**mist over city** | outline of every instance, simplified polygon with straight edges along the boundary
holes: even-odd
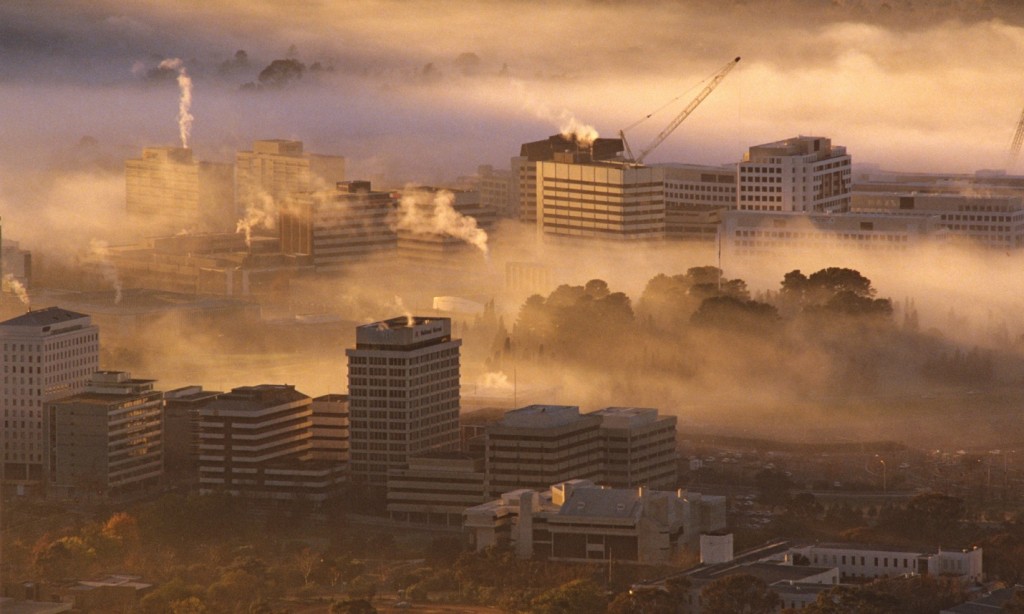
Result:
[[[0,531],[0,612],[526,613],[967,612],[1024,610],[1024,172],[1024,9],[1010,0],[737,0],[395,2],[16,2],[0,4],[0,332],[4,370]]]

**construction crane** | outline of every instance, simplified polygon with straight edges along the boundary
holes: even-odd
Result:
[[[1024,141],[1024,111],[1023,109],[1017,124],[1016,130],[1011,143],[1008,157],[1007,170],[1010,172],[1017,161]]]
[[[720,83],[737,64],[741,58],[736,57],[717,72],[703,89],[657,136],[647,147],[640,151],[639,155],[634,156],[626,138],[624,129],[619,131],[625,151],[627,161],[631,163],[642,164],[644,159],[666,139],[704,100]],[[644,119],[650,118],[649,114]]]

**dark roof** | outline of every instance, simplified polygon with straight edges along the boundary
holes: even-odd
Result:
[[[85,314],[74,312],[57,307],[50,307],[32,311],[0,323],[0,326],[43,326],[61,323],[78,319],[89,317]]]
[[[293,385],[261,384],[263,385],[237,387],[213,400],[205,407],[210,410],[219,409],[227,410],[242,409],[265,408],[310,398],[306,395],[296,390]]]
[[[556,152],[576,151],[580,149],[585,150],[592,150],[592,159],[597,160],[611,159],[624,150],[622,139],[618,138],[598,138],[589,147],[579,145],[575,137],[567,137],[560,134],[556,134],[544,140],[521,144],[520,156],[526,157],[531,161],[552,161]]]
[[[604,489],[592,487],[574,488],[569,497],[559,511],[558,515],[564,517],[577,517],[631,519],[635,517],[638,511],[640,498],[637,489]]]

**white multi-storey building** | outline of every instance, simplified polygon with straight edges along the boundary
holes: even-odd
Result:
[[[99,367],[99,331],[89,316],[54,307],[29,312],[0,324],[0,344],[3,348],[3,387],[1,396],[4,425],[2,436],[4,460],[3,480],[19,485],[22,490],[27,483],[42,484],[51,454],[47,445],[48,421],[44,407],[48,402],[84,391],[92,375]]]
[[[1020,195],[966,194],[922,194],[910,192],[883,192],[867,191],[854,193],[852,200],[852,212],[864,215],[876,214],[880,218],[886,215],[917,216],[928,216],[936,218],[950,240],[958,240],[1001,249],[1014,249],[1024,247],[1024,200]]]
[[[791,553],[805,556],[811,565],[836,567],[842,580],[856,580],[866,581],[881,577],[895,577],[910,574],[956,577],[968,582],[981,582],[983,575],[983,550],[977,547],[958,550],[945,550],[940,548],[937,552],[926,552],[899,547],[842,543],[820,544],[792,548]]]
[[[349,360],[349,394],[351,474],[354,480],[384,486],[389,470],[406,468],[411,455],[428,450],[455,450],[459,444],[460,372],[460,340],[451,338],[451,319],[404,316],[356,327],[356,348],[345,350]]]
[[[736,207],[742,211],[815,212],[844,212],[849,210],[851,195],[851,158],[843,146],[833,146],[829,138],[800,136],[776,142],[751,147],[738,166],[738,189]]]
[[[722,213],[720,232],[721,251],[728,257],[739,256],[759,256],[797,252],[816,253],[844,249],[871,251],[905,251],[928,241],[941,241],[947,236],[936,214],[930,216],[897,214],[890,215],[851,213],[836,215],[817,213],[802,214],[771,212],[727,211]]]

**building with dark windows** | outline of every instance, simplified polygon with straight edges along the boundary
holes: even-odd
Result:
[[[487,426],[485,436],[485,451],[488,495],[493,497],[518,488],[543,488],[548,485],[574,479],[602,480],[605,472],[604,443],[600,429],[602,420],[598,415],[581,415],[577,406],[532,405],[508,412],[497,422]]]
[[[645,486],[654,489],[673,489],[677,486],[678,468],[678,457],[676,451],[676,432],[677,420],[676,416],[659,416],[657,408],[608,407],[586,415],[601,417],[601,430],[605,445],[605,475],[602,483],[615,488]]]
[[[164,475],[163,411],[163,393],[154,389],[154,380],[132,378],[128,372],[102,371],[93,374],[85,392],[48,404],[50,449],[52,460],[49,470],[50,493],[58,497],[114,496],[153,489],[161,483]]]
[[[256,500],[301,501],[320,503],[332,496],[344,477],[344,464],[330,460],[315,460],[312,453],[313,421],[312,399],[289,385],[265,385],[238,387],[200,408],[200,435],[199,484],[201,492],[223,492]]]
[[[349,395],[351,474],[353,480],[384,486],[390,469],[405,469],[412,455],[430,450],[456,450],[459,444],[460,372],[460,340],[451,338],[451,319],[404,316],[356,327],[356,348],[345,350],[349,360]]]
[[[292,193],[292,202],[281,210],[280,225],[281,251],[286,254],[310,255],[317,270],[337,268],[354,263],[381,252],[395,250],[398,244],[397,235],[388,222],[394,213],[395,200],[389,192],[372,191],[370,181],[343,181],[336,184],[333,189]]]

